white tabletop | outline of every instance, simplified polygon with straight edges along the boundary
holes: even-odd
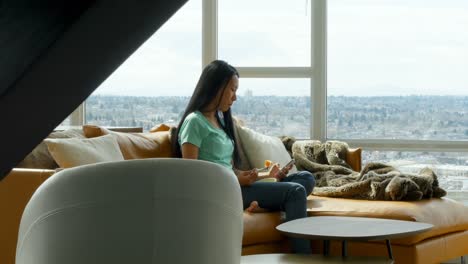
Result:
[[[311,239],[342,240],[360,240],[362,241],[386,239],[403,237],[423,232],[432,228],[433,225],[425,223],[387,219],[358,217],[332,216],[319,216],[315,217],[309,217],[295,220],[284,223],[277,226],[277,230],[288,236]]]
[[[350,264],[360,264],[364,263],[381,264],[386,264],[393,263],[393,261],[387,258],[381,257],[348,257],[344,258],[335,256],[309,255],[289,254],[259,254],[257,255],[250,255],[241,257],[241,264],[263,264],[261,263],[270,264],[300,264],[304,263],[311,264],[317,263],[338,264],[345,263]]]

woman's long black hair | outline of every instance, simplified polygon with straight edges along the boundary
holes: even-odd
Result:
[[[178,141],[179,137],[178,138],[179,131],[186,117],[191,113],[197,111],[204,111],[208,105],[212,102],[219,93],[223,94],[227,85],[234,75],[235,76],[239,77],[239,74],[237,70],[226,62],[221,60],[215,60],[205,67],[188,104],[177,127],[176,131],[173,132],[172,139],[173,150],[176,157],[182,157],[181,148]],[[240,160],[238,150],[238,144],[235,135],[231,110],[230,108],[225,112],[223,112],[224,120],[224,125],[222,128],[233,142],[234,148],[233,159],[234,167],[238,168],[240,164]],[[215,116],[220,124],[223,124],[220,120],[220,117],[216,114]]]

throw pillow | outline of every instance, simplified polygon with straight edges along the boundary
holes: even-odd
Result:
[[[15,167],[22,168],[49,169],[55,169],[59,167],[59,166],[49,152],[49,151],[45,142],[42,141]],[[62,131],[55,131],[49,134],[46,138],[85,138],[81,129],[70,129]]]
[[[151,132],[169,131],[171,127],[165,124],[159,124],[161,125],[157,125],[151,128],[150,131]]]
[[[99,126],[91,125],[84,125],[83,130],[84,134],[87,138],[91,138],[109,134],[113,136],[116,139],[125,160],[132,159],[157,158],[160,157],[172,157],[172,148],[170,138],[170,131],[164,131],[149,133],[135,133],[115,132]]]
[[[288,153],[283,143],[280,138],[265,135],[248,128],[239,126],[238,129],[238,133],[241,140],[243,150],[244,150],[249,161],[252,167],[260,168],[264,167],[265,160],[270,160],[279,163],[281,167],[287,164],[291,159],[291,157]],[[293,166],[289,173],[297,172],[296,166]]]
[[[120,161],[124,160],[121,152],[115,139],[112,136],[108,135],[100,137],[88,139],[86,138],[82,139],[78,138],[58,139],[46,139],[44,140],[47,145],[49,151],[61,168],[68,168],[88,164],[113,161]]]

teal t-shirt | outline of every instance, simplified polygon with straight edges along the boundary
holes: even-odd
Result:
[[[212,125],[201,112],[196,111],[189,114],[185,119],[181,127],[178,135],[179,137],[179,143],[181,147],[185,143],[193,144],[199,148],[199,154],[198,159],[217,163],[232,170],[232,166],[231,162],[234,149],[232,140],[229,137],[222,129],[214,127]]]

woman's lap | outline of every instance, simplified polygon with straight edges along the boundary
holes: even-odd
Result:
[[[280,210],[284,210],[285,201],[289,192],[304,189],[305,195],[306,197],[312,191],[314,184],[314,180],[313,175],[308,172],[298,172],[287,177],[280,182],[256,182],[249,186],[245,187],[241,187],[244,208],[248,207],[252,201],[257,201],[260,207],[266,209],[275,211]]]
[[[302,185],[305,189],[308,196],[312,191],[315,185],[315,179],[312,173],[311,173],[307,171],[299,171],[283,179],[281,182],[295,182]]]

